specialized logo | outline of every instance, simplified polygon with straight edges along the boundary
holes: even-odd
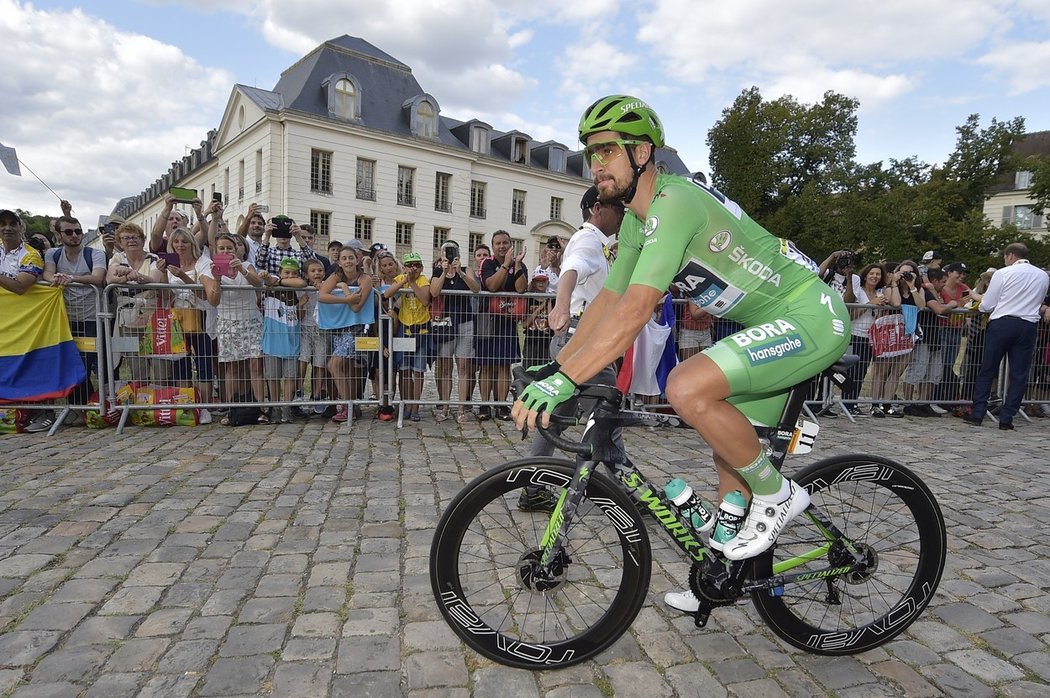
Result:
[[[774,272],[771,268],[755,258],[748,255],[743,247],[737,246],[730,252],[730,259],[735,262],[749,273],[770,284],[779,287],[781,280],[781,275]]]
[[[723,230],[714,235],[709,242],[709,248],[711,252],[716,253],[722,252],[728,248],[732,241],[732,236],[731,232],[727,230]]]
[[[645,222],[642,229],[642,234],[647,237],[655,233],[659,225],[659,218],[656,216],[650,216]]]
[[[635,101],[633,102],[627,102],[621,105],[620,109],[622,114],[632,111],[636,109],[649,109],[649,106],[645,103],[641,101]]]

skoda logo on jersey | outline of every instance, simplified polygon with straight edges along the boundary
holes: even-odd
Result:
[[[755,258],[748,256],[743,247],[738,246],[731,251],[730,256],[731,259],[751,274],[766,282],[779,287],[781,280],[781,275],[774,272],[771,268]]]
[[[731,232],[727,230],[723,230],[714,235],[709,242],[709,248],[712,253],[720,253],[726,250],[732,242],[732,236]]]
[[[648,237],[655,233],[659,225],[659,218],[656,216],[650,216],[645,222],[641,231],[644,236]]]

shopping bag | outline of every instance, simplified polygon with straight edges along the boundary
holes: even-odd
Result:
[[[195,333],[204,331],[204,315],[202,311],[195,307],[183,307],[179,305],[172,306],[172,314],[176,319],[182,331]]]
[[[102,411],[88,410],[85,414],[86,427],[98,429],[116,426],[120,422],[121,412],[116,406],[134,403],[134,384],[128,383],[119,383],[117,389],[115,402],[105,401]],[[96,392],[88,399],[92,405],[97,405],[100,399],[100,395]]]
[[[185,357],[187,352],[185,340],[181,326],[172,308],[164,307],[158,296],[155,310],[140,340],[140,348],[139,355],[148,358],[178,359]]]
[[[28,411],[8,408],[4,408],[0,410],[0,434],[22,433],[30,420],[30,415]]]
[[[135,390],[135,403],[139,405],[164,406],[159,409],[133,410],[132,415],[132,423],[139,426],[196,426],[199,422],[199,409],[179,407],[179,405],[195,402],[195,391],[191,388],[149,385]]]
[[[915,345],[914,336],[906,331],[905,319],[900,313],[881,315],[874,322],[869,330],[869,337],[873,358],[889,358],[903,355],[912,351]]]

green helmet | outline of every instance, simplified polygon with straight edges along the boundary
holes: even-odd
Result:
[[[579,123],[579,137],[582,142],[586,142],[587,137],[594,133],[604,131],[613,131],[635,136],[644,136],[649,138],[656,147],[663,147],[664,143],[663,128],[657,115],[646,103],[637,98],[625,95],[610,95],[598,100],[586,109]]]

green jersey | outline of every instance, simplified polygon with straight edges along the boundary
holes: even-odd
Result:
[[[628,210],[620,229],[617,258],[605,287],[622,295],[630,284],[640,284],[665,291],[672,283],[697,305],[712,314],[748,325],[771,318],[801,289],[819,280],[816,274],[819,267],[789,241],[776,238],[746,215],[736,203],[704,184],[675,175],[659,175],[656,180],[656,193],[644,222]]]

